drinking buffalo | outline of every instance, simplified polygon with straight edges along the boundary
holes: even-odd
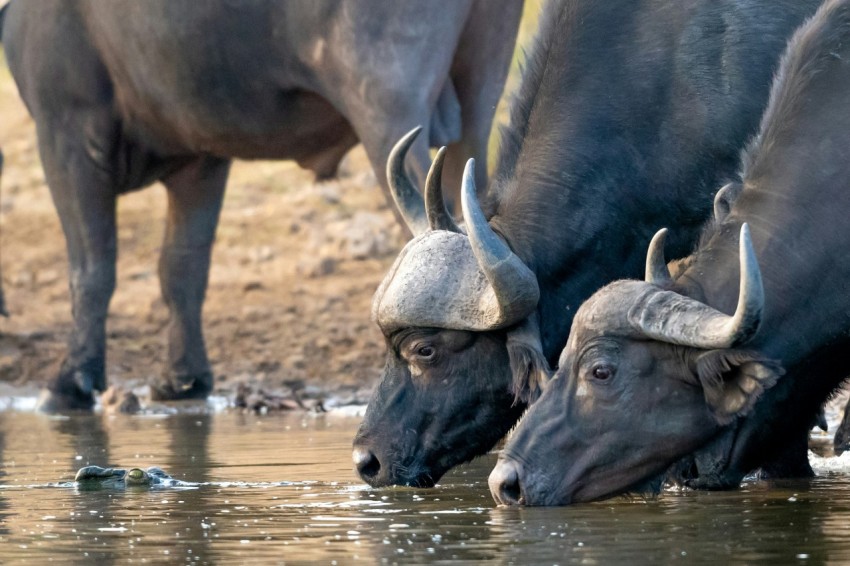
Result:
[[[630,0],[553,0],[543,10],[540,28],[502,140],[496,173],[479,210],[471,178],[464,212],[468,237],[446,220],[434,191],[426,206],[403,174],[401,164],[409,139],[401,143],[390,164],[398,199],[411,223],[421,227],[430,218],[429,230],[415,229],[417,236],[405,247],[374,297],[373,316],[386,337],[388,356],[383,377],[354,442],[354,462],[362,478],[372,485],[403,484],[430,486],[452,467],[486,452],[515,424],[565,344],[572,315],[585,298],[612,279],[639,275],[645,246],[659,224],[677,227],[669,249],[676,258],[689,252],[711,206],[710,194],[735,174],[741,149],[755,132],[769,92],[771,77],[788,36],[820,2],[791,0],[699,0],[634,2]]]
[[[74,326],[67,356],[57,377],[50,385],[45,409],[91,408],[94,393],[106,387],[104,322],[115,284],[116,196],[161,180],[168,191],[168,223],[159,268],[163,297],[171,312],[168,366],[153,395],[163,399],[204,398],[213,387],[202,334],[201,311],[207,282],[211,249],[231,158],[292,158],[322,177],[333,175],[342,156],[360,140],[376,170],[383,170],[392,144],[414,124],[425,124],[426,133],[414,149],[414,169],[424,178],[430,145],[449,144],[446,181],[459,184],[463,162],[470,152],[484,160],[490,126],[511,56],[523,2],[514,0],[452,0],[436,5],[415,0],[312,0],[308,2],[151,0],[81,0],[77,1],[13,0],[7,7],[2,31],[8,63],[27,107],[35,119],[42,162],[67,241]],[[478,181],[486,180],[481,167]]]
[[[789,444],[805,454],[807,432],[822,402],[850,372],[847,353],[850,306],[844,285],[850,275],[850,260],[842,253],[850,244],[845,218],[850,207],[850,163],[846,158],[850,134],[850,0],[830,0],[795,34],[781,63],[760,129],[743,157],[742,192],[727,216],[708,233],[683,274],[673,281],[663,262],[663,230],[653,240],[646,261],[646,281],[616,281],[597,292],[577,311],[556,377],[513,434],[489,480],[493,495],[500,503],[561,504],[592,500],[647,487],[674,462],[720,441],[726,452],[710,481],[719,486],[735,486],[748,472],[782,455]],[[812,473],[806,462],[800,474]]]

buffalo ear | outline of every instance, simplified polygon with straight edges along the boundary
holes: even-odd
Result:
[[[784,372],[783,368],[775,361],[765,359],[756,353],[739,350],[721,349],[700,354],[695,358],[696,372],[708,406],[718,424],[726,425],[736,418],[747,414],[764,391],[772,387]]]
[[[731,182],[722,187],[715,196],[714,201],[714,222],[718,224],[724,221],[729,214],[735,202],[740,195],[743,188],[741,184],[736,182]]]
[[[511,371],[513,378],[512,387],[515,397],[514,403],[521,402],[530,405],[540,396],[552,373],[543,353],[536,313],[524,321],[515,328],[508,331],[507,336],[507,347]]]

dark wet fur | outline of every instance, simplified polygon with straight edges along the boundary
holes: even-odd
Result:
[[[736,182],[746,178],[759,178],[769,166],[770,148],[781,136],[785,136],[796,121],[796,115],[807,102],[805,98],[806,88],[816,76],[823,72],[826,65],[831,63],[850,26],[850,8],[838,4],[834,9],[836,16],[830,16],[828,27],[822,26],[808,33],[797,32],[790,40],[776,74],[768,105],[762,118],[760,130],[749,142],[741,154],[741,169]],[[711,217],[704,224],[694,252],[704,249],[712,238],[716,236],[723,223]]]
[[[818,13],[819,21],[817,26],[804,26],[793,36],[782,59],[768,106],[763,117],[760,132],[749,144],[743,158],[744,177],[757,179],[769,171],[772,157],[770,149],[780,138],[792,135],[802,110],[811,103],[807,92],[813,80],[838,58],[843,44],[850,33],[850,6],[833,1],[831,7]]]
[[[550,1],[545,6],[539,17],[540,25],[530,52],[523,52],[524,60],[521,64],[521,85],[511,99],[509,124],[499,126],[500,140],[498,170],[497,175],[506,176],[513,172],[529,133],[530,117],[541,96],[546,96],[542,91],[542,86],[548,75],[558,72],[558,62],[553,53],[555,40],[560,33],[567,33],[567,28],[574,28],[570,23],[571,16],[576,7],[576,3]]]

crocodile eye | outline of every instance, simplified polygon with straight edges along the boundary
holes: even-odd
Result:
[[[136,480],[140,480],[144,478],[144,473],[141,469],[137,468],[134,468],[128,472],[128,476],[132,479]]]

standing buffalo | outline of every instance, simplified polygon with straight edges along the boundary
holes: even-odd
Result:
[[[413,0],[311,0],[306,2],[157,0],[14,0],[6,8],[2,31],[7,59],[22,96],[36,123],[41,159],[67,241],[74,326],[66,358],[43,407],[52,410],[92,407],[93,393],[106,387],[104,323],[115,284],[116,232],[116,196],[161,180],[168,192],[168,223],[159,268],[162,293],[170,312],[168,368],[153,392],[160,399],[204,398],[213,384],[202,335],[201,310],[207,283],[211,249],[231,158],[292,158],[322,177],[333,175],[342,156],[360,140],[376,170],[383,170],[393,141],[415,124],[425,124],[426,134],[415,148],[414,170],[423,178],[428,164],[428,145],[450,144],[446,180],[459,185],[463,162],[470,152],[483,160],[494,111],[504,84],[522,9],[521,0],[447,0],[438,4]],[[486,181],[482,167],[478,181]]]
[[[577,311],[558,373],[510,439],[489,481],[494,496],[500,503],[559,504],[587,501],[648,487],[673,463],[724,438],[725,456],[710,479],[716,486],[735,486],[747,472],[783,456],[788,444],[805,454],[806,435],[820,405],[850,371],[847,353],[850,324],[850,301],[844,288],[850,275],[850,259],[842,253],[850,244],[846,217],[850,208],[850,96],[850,0],[830,0],[795,34],[783,58],[759,132],[743,156],[742,192],[724,219],[711,227],[683,273],[673,281],[663,261],[663,230],[651,243],[646,264],[646,281],[616,281],[597,292]],[[807,463],[800,473],[812,473]]]
[[[488,451],[515,424],[565,344],[574,311],[594,290],[616,278],[639,275],[646,244],[659,224],[677,227],[670,250],[676,258],[690,251],[711,204],[710,193],[736,173],[741,149],[758,128],[780,53],[796,27],[815,10],[820,0],[647,0],[551,0],[541,15],[541,26],[503,137],[496,174],[479,209],[471,176],[463,209],[468,235],[445,219],[435,190],[424,205],[399,165],[410,139],[401,144],[389,167],[406,216],[421,226],[428,217],[431,230],[414,229],[417,235],[403,250],[374,297],[373,316],[387,338],[388,357],[383,376],[354,442],[353,460],[362,478],[372,485],[431,485],[452,467]]]

